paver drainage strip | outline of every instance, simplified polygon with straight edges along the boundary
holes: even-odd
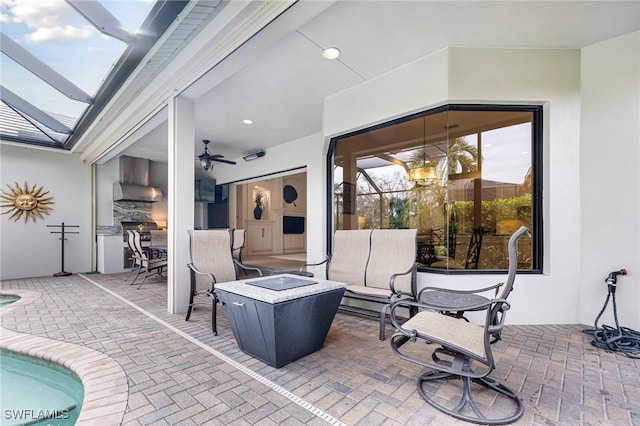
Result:
[[[81,274],[78,275],[97,287],[122,301],[146,316],[182,337],[197,345],[219,359],[273,390],[291,401],[332,425],[341,426],[347,426],[346,424],[326,413],[322,410],[308,402],[303,400],[287,390],[250,369],[214,349],[180,330],[132,302],[92,280],[88,277]]]

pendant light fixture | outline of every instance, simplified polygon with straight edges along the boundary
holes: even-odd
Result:
[[[421,154],[422,160],[421,165],[419,161],[409,171],[409,179],[413,182],[416,187],[433,187],[438,181],[435,167],[427,164],[426,139],[426,116],[423,116],[423,145]]]

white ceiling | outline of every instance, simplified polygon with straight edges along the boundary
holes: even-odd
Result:
[[[194,99],[196,110],[196,152],[202,152],[201,139],[211,139],[211,151],[232,160],[247,154],[321,131],[323,99],[329,95],[376,77],[416,59],[447,47],[473,47],[578,49],[640,29],[640,1],[373,1],[302,2],[297,3],[219,65],[184,94]],[[130,155],[141,156],[166,163],[167,127],[165,122],[152,130],[123,153]],[[339,47],[342,53],[338,60],[328,61],[321,57],[322,48],[331,46]],[[307,14],[294,14],[304,7],[316,14],[310,21]],[[274,40],[273,31],[279,26],[286,33]],[[246,118],[253,119],[254,125],[245,125],[240,121]],[[261,50],[256,53],[257,44]]]

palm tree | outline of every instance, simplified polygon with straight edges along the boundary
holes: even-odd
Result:
[[[427,158],[425,148],[416,149],[411,158],[410,164],[411,168],[425,166],[434,168],[438,184],[431,186],[416,186],[412,202],[407,204],[407,208],[413,210],[414,217],[417,209],[418,215],[414,219],[419,229],[424,230],[430,228],[444,228],[448,222],[450,228],[449,232],[456,232],[455,211],[448,212],[445,207],[448,202],[448,188],[446,184],[449,176],[454,174],[474,172],[478,171],[478,165],[480,160],[477,147],[467,142],[465,137],[458,137],[448,141],[448,154],[438,158]],[[448,214],[453,215],[447,219]],[[412,216],[409,211],[408,217]]]
[[[477,147],[468,143],[464,137],[458,137],[448,142],[448,146],[447,165],[449,174],[470,172],[478,170],[478,161],[480,160]]]

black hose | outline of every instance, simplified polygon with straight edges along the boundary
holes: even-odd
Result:
[[[613,285],[608,285],[609,290],[604,304],[594,323],[594,329],[586,329],[582,331],[593,336],[592,345],[601,348],[623,353],[625,356],[636,359],[640,359],[640,333],[632,329],[620,326],[618,321],[616,300],[615,295],[615,280]],[[605,310],[611,298],[613,303],[614,318],[616,326],[615,328],[604,324],[599,329],[598,322]]]

